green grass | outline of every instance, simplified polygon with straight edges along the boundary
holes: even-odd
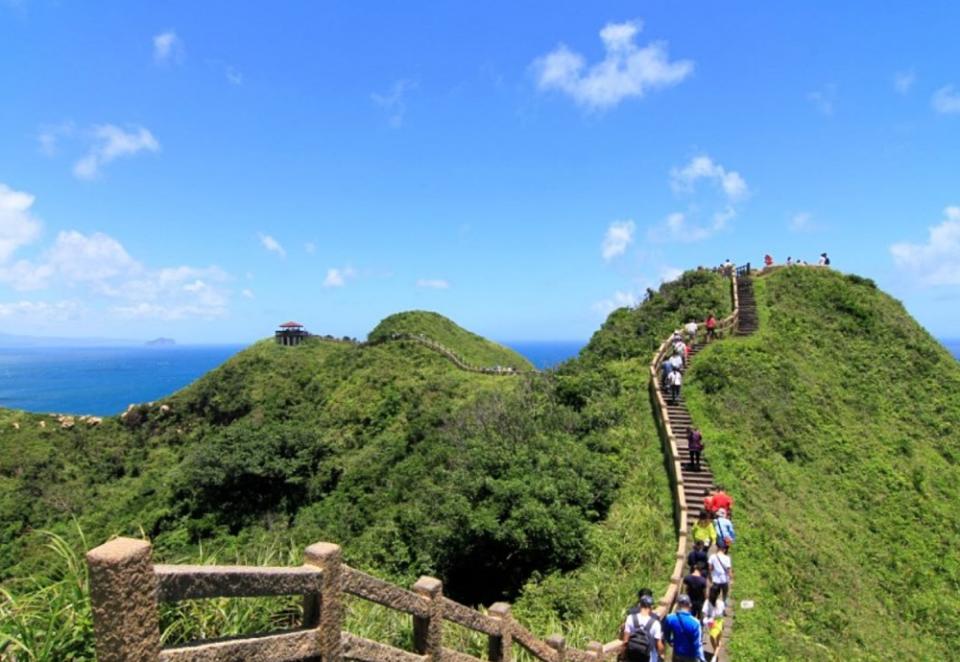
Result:
[[[956,554],[960,519],[960,364],[908,315],[900,304],[877,290],[870,281],[825,270],[787,269],[755,281],[761,327],[756,336],[715,344],[700,354],[685,389],[693,418],[702,426],[715,475],[737,500],[738,543],[734,551],[737,599],[755,599],[756,609],[739,611],[731,651],[737,659],[890,659],[891,654],[908,659],[951,659],[960,645],[960,600],[960,555]]]
[[[513,367],[519,370],[532,370],[533,366],[528,360],[513,350],[463,329],[447,318],[434,312],[420,311],[409,311],[392,315],[381,321],[369,335],[369,340],[374,341],[388,338],[393,334],[421,334],[441,344],[461,357],[468,363],[476,367],[492,367],[496,366]]]

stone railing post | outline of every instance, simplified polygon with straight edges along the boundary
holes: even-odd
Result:
[[[128,538],[117,538],[89,551],[86,555],[89,572],[91,601],[93,616],[97,659],[101,662],[133,662],[158,659],[161,649],[157,597],[157,582],[153,569],[151,544],[145,541]]]
[[[547,645],[556,652],[556,658],[557,662],[565,662],[566,653],[565,638],[559,634],[554,634],[549,636],[546,640]]]
[[[317,627],[317,634],[320,641],[321,656],[324,662],[342,662],[341,633],[343,628],[344,614],[342,583],[342,554],[340,546],[332,543],[320,542],[309,546],[305,551],[305,564],[316,566],[322,570],[321,593],[306,596],[304,606],[304,627]]]
[[[414,652],[421,655],[428,655],[433,662],[441,662],[443,655],[443,622],[442,583],[439,579],[423,576],[412,586],[414,592],[430,601],[428,616],[424,617],[413,616],[413,624]]]
[[[487,614],[495,620],[499,621],[500,629],[500,635],[490,635],[488,641],[488,657],[491,662],[512,662],[512,635],[510,623],[511,619],[511,608],[509,604],[502,602],[497,602],[490,606]]]
[[[597,662],[602,662],[604,655],[604,646],[602,642],[592,641],[587,643],[587,651],[593,658]]]

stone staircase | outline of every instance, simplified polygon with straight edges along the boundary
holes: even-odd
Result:
[[[710,439],[704,439],[704,451],[701,459],[699,471],[695,471],[690,461],[687,433],[693,423],[682,394],[676,402],[671,402],[669,388],[661,385],[663,396],[667,404],[667,415],[676,438],[677,448],[681,458],[681,473],[687,510],[687,521],[691,527],[703,508],[704,492],[714,486],[714,477],[709,465]],[[737,336],[746,336],[758,331],[758,321],[756,305],[752,282],[748,275],[737,278],[737,291],[739,306],[739,322],[733,333]],[[711,650],[707,658],[716,662],[729,662],[728,645],[735,618],[734,609],[735,602],[731,593],[719,654],[714,657]],[[706,345],[701,341],[691,347],[684,372],[688,372],[697,355]],[[688,529],[688,553],[692,548],[692,538]],[[709,643],[705,642],[705,651],[709,650]]]

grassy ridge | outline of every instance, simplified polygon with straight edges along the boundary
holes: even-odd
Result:
[[[734,556],[737,598],[756,600],[757,609],[739,612],[732,653],[740,659],[793,660],[814,656],[818,659],[888,659],[891,652],[916,659],[950,659],[960,645],[960,603],[955,599],[960,585],[960,558],[956,551],[960,520],[960,365],[892,299],[877,290],[871,281],[826,270],[789,269],[755,280],[761,328],[754,337],[716,344],[699,355],[686,389],[692,416],[702,426],[715,475],[737,499],[738,544]]]
[[[470,364],[477,367],[491,367],[499,365],[505,367],[513,367],[519,370],[532,370],[533,366],[527,359],[511,349],[463,329],[447,318],[434,312],[420,311],[410,311],[392,315],[381,321],[369,335],[369,340],[374,341],[388,338],[393,334],[422,334],[458,354]]]

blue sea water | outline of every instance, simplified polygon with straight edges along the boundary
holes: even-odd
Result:
[[[157,400],[186,386],[242,349],[241,345],[218,346],[126,347],[36,347],[0,349],[0,407],[23,409],[34,412],[50,412],[74,414],[111,415],[121,412],[130,404]]]
[[[513,342],[504,342],[503,344],[524,356],[537,368],[542,370],[554,367],[566,360],[575,357],[586,344],[586,341],[515,341]]]

